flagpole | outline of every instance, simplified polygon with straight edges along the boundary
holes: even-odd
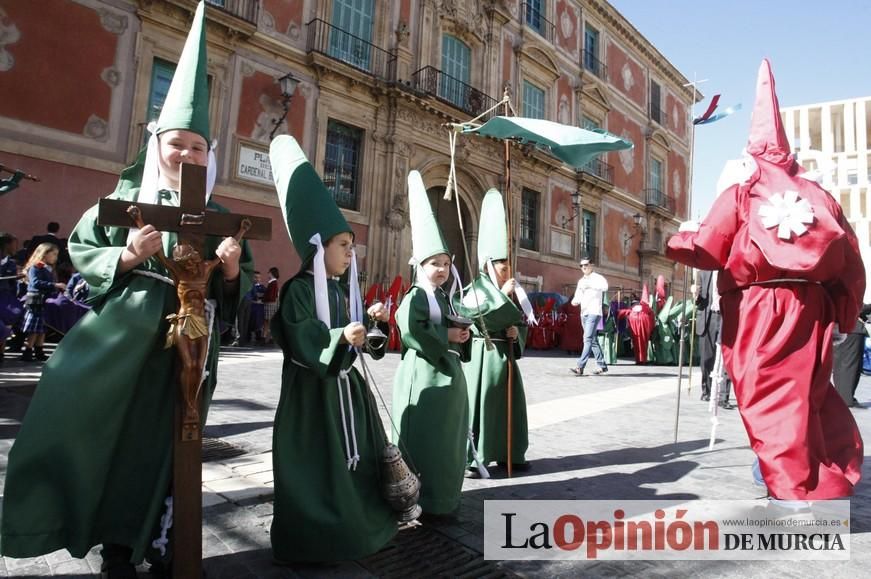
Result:
[[[697,80],[694,72],[694,80],[682,86],[692,86],[692,98],[689,117],[689,121],[691,129],[690,136],[690,147],[689,163],[690,167],[688,179],[687,208],[686,219],[690,218],[692,208],[694,157],[694,139],[695,127],[693,123],[697,92],[697,85],[707,80]],[[679,370],[676,393],[676,403],[674,429],[674,444],[678,442],[678,435],[682,380],[683,376],[683,364],[685,336],[686,307],[682,307],[679,325]],[[685,301],[687,292],[688,269],[685,265],[683,279],[683,296]],[[689,360],[690,366],[693,360]]]

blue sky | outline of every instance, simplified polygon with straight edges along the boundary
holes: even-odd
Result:
[[[826,2],[767,0],[719,2],[680,0],[610,0],[611,4],[619,11],[688,79],[709,79],[698,87],[706,99],[696,106],[696,115],[701,114],[714,94],[721,93],[719,110],[740,102],[744,109],[723,120],[695,129],[693,216],[705,216],[713,200],[715,185],[725,161],[739,155],[747,139],[759,65],[764,57],[770,58],[781,107],[871,96],[871,50],[868,42],[871,35],[871,2],[860,0],[830,0]]]

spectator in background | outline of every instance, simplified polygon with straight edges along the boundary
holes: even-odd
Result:
[[[65,284],[57,282],[53,269],[57,262],[59,251],[57,246],[49,243],[41,243],[35,250],[25,266],[28,282],[23,329],[25,336],[25,347],[21,360],[27,362],[35,360],[44,361],[48,357],[44,354],[43,347],[45,336],[45,328],[43,318],[43,307],[45,300],[53,294],[55,290],[62,291],[66,288]]]
[[[270,267],[269,272],[270,279],[267,282],[265,294],[263,296],[264,312],[263,335],[264,343],[271,344],[272,342],[270,330],[270,321],[275,314],[278,308],[279,284],[279,271],[277,267]]]
[[[18,249],[18,240],[14,235],[6,233],[0,233],[0,366],[2,366],[6,347],[6,340],[12,333],[12,329],[21,317],[22,311],[17,295],[17,280],[21,275],[18,271],[18,266],[13,257]]]
[[[603,299],[604,294],[608,289],[608,282],[603,276],[593,271],[593,265],[589,259],[582,259],[580,263],[584,276],[579,280],[574,296],[571,301],[572,305],[580,306],[583,331],[583,350],[577,362],[577,367],[570,370],[577,376],[584,376],[584,369],[592,351],[595,356],[598,367],[593,373],[598,374],[606,373],[608,369],[603,353],[596,338],[597,330],[602,319]]]
[[[67,239],[58,238],[57,234],[60,229],[60,223],[52,221],[46,225],[47,234],[36,235],[31,238],[28,245],[28,252],[25,259],[29,259],[32,254],[41,243],[49,243],[58,247],[59,253],[57,263],[58,265],[71,263],[67,249]]]
[[[856,407],[860,406],[854,395],[861,377],[865,338],[867,334],[865,323],[871,310],[871,305],[865,304],[853,328],[842,328],[843,334],[835,334],[835,341],[833,349],[834,358],[833,381],[835,388],[848,406]]]

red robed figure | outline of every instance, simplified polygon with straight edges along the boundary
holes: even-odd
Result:
[[[695,230],[685,227],[668,241],[668,257],[705,270],[722,270],[717,286],[721,296],[723,357],[728,373],[732,377],[740,412],[771,497],[782,499],[819,500],[849,496],[860,479],[864,445],[851,412],[829,382],[832,371],[832,339],[835,322],[846,331],[856,323],[865,286],[865,274],[856,237],[836,200],[816,183],[801,176],[802,170],[792,157],[782,123],[768,60],[760,68],[747,152],[752,172],[721,192],[705,220]]]
[[[648,352],[649,344],[655,325],[654,313],[649,304],[649,288],[644,284],[640,303],[633,303],[630,308],[618,310],[618,318],[626,318],[628,322],[636,364],[645,364],[648,360]]]

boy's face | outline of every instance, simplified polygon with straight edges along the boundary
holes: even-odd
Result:
[[[353,235],[349,232],[343,232],[332,237],[326,245],[324,253],[324,258],[327,275],[332,276],[338,276],[343,274],[351,264],[352,254],[352,250],[354,246]]]
[[[451,262],[450,257],[446,254],[438,254],[429,258],[423,262],[422,267],[425,275],[434,286],[441,286],[446,282],[450,274],[450,268]]]
[[[179,186],[180,174],[180,163],[188,163],[203,166],[207,165],[208,151],[208,145],[202,136],[187,130],[169,130],[159,135],[159,166],[160,172],[176,190]]]
[[[500,285],[505,283],[510,277],[510,267],[507,260],[501,260],[497,261],[493,261],[493,267],[496,274],[497,279]]]
[[[253,282],[254,284],[258,284],[261,283],[261,275],[258,273],[254,273],[253,276]]]

